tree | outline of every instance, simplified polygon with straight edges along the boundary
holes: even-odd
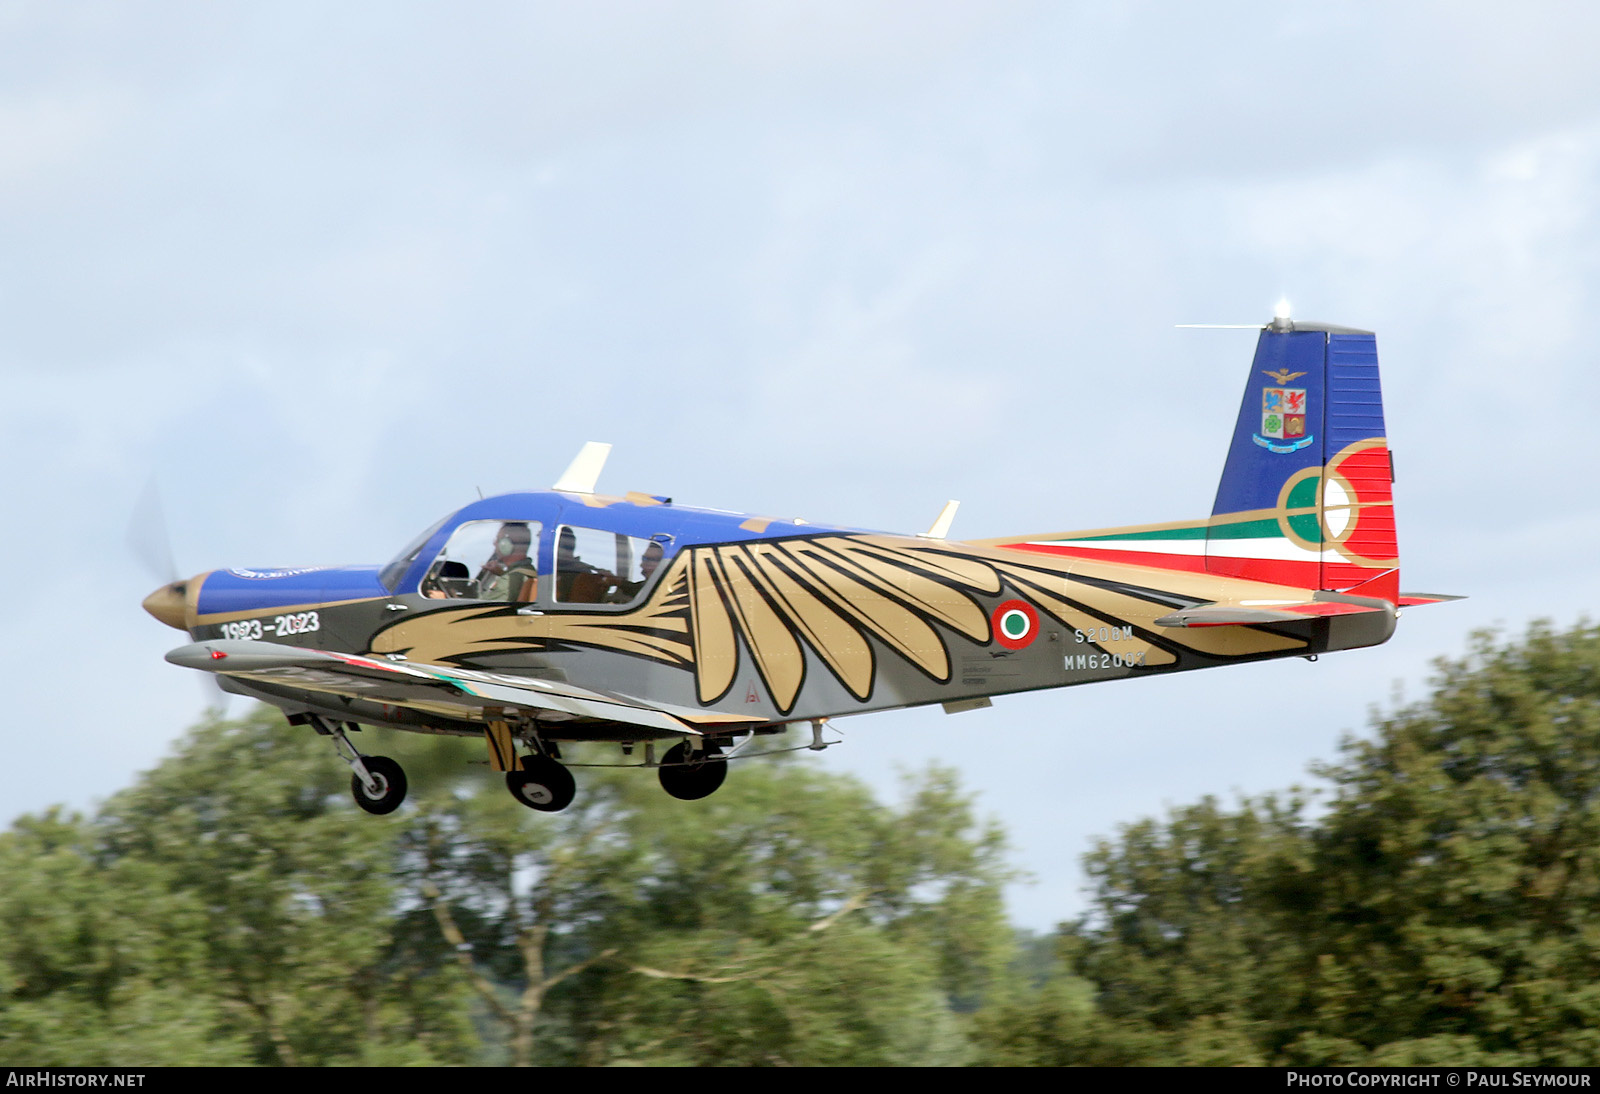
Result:
[[[323,741],[284,726],[280,717],[260,711],[238,722],[210,721],[196,728],[173,756],[112,800],[91,820],[54,814],[20,820],[0,841],[0,971],[0,1054],[12,1063],[283,1063],[465,1061],[473,1048],[454,977],[439,966],[395,961],[391,840],[399,826],[356,813],[347,796],[347,779]]]
[[[0,840],[0,1058],[8,1065],[59,1064],[96,1065],[185,1062],[219,1064],[248,1062],[247,1045],[226,1030],[227,1015],[209,990],[210,976],[201,948],[193,943],[204,918],[199,904],[171,890],[143,863],[101,860],[93,826],[82,817],[53,811],[42,816],[20,818]]]
[[[1086,860],[1096,890],[1095,913],[1059,935],[1064,965],[1093,986],[1093,1008],[1051,1002],[1050,985],[1005,1001],[981,1025],[985,1059],[1016,1062],[1132,1060],[1307,1063],[1590,1063],[1600,1051],[1600,901],[1600,629],[1585,624],[1561,635],[1541,623],[1515,644],[1479,635],[1466,659],[1439,662],[1432,696],[1378,721],[1370,738],[1345,740],[1340,761],[1316,769],[1331,787],[1319,812],[1298,794],[1243,802],[1231,811],[1210,800],[1125,829]]]
[[[1010,943],[1001,908],[1002,843],[997,830],[977,823],[949,773],[930,774],[900,811],[880,805],[858,783],[799,764],[744,765],[714,798],[692,804],[669,799],[635,772],[590,772],[576,805],[559,815],[530,814],[501,790],[447,800],[419,818],[409,840],[418,893],[427,900],[487,1007],[508,1030],[512,1062],[752,1064],[960,1062],[968,1050],[951,1001],[977,997],[1004,964]]]
[[[19,819],[0,838],[0,1061],[8,1064],[651,1063],[957,1063],[969,1057],[966,1014],[991,991],[1010,954],[999,889],[1006,877],[999,831],[978,821],[949,772],[925,776],[897,808],[880,804],[859,784],[800,763],[744,764],[715,798],[694,804],[665,797],[644,772],[591,771],[573,808],[550,816],[517,805],[499,781],[461,763],[482,745],[406,735],[365,745],[404,757],[414,799],[387,818],[358,813],[348,797],[348,776],[324,740],[263,710],[241,720],[198,725],[171,757],[87,818],[58,811]]]
[[[1600,1055],[1600,948],[1600,629],[1584,624],[1562,635],[1539,623],[1522,642],[1500,646],[1483,634],[1466,660],[1441,663],[1434,696],[1385,720],[1374,740],[1348,742],[1344,763],[1325,772],[1337,788],[1319,849],[1319,905],[1325,917],[1315,957],[1320,994],[1364,999],[1362,1006],[1321,1006],[1325,1034],[1434,1061],[1440,1051],[1495,1060],[1588,1065]]]

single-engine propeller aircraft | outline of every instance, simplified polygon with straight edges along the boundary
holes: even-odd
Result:
[[[1261,331],[1211,516],[1207,519],[955,542],[948,538],[955,502],[923,534],[892,534],[682,506],[663,496],[596,493],[609,445],[587,444],[552,490],[481,498],[432,525],[385,565],[215,570],[160,588],[143,602],[152,616],[191,635],[166,660],[216,674],[224,689],[280,706],[290,722],[329,736],[352,770],[352,796],[368,813],[390,813],[406,796],[405,772],[390,758],[361,754],[346,734],[362,725],[484,738],[491,764],[525,806],[555,812],[571,802],[576,787],[560,750],[568,742],[615,742],[626,766],[655,767],[668,794],[693,801],[716,790],[731,759],[759,737],[809,722],[812,748],[822,748],[825,721],[842,715],[936,703],[952,714],[989,705],[990,696],[1373,646],[1391,637],[1399,608],[1454,598],[1402,592],[1375,336],[1364,331],[1279,317]]]

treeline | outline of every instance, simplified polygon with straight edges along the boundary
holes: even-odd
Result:
[[[580,798],[562,814],[537,814],[516,803],[472,743],[414,738],[367,743],[368,749],[402,754],[413,784],[411,803],[391,817],[368,817],[349,802],[349,775],[327,741],[262,710],[244,720],[199,725],[171,758],[87,819],[58,812],[20,819],[0,841],[0,1062],[11,1064],[958,1064],[974,1055],[963,1017],[1004,973],[1013,944],[1000,899],[1005,873],[999,831],[980,824],[948,772],[923,777],[900,807],[882,806],[858,783],[796,763],[749,762],[714,798],[692,804],[671,799],[640,771],[586,772]]]
[[[1330,789],[1318,800],[1291,793],[1224,808],[1211,800],[1127,827],[1085,860],[1095,893],[1094,914],[1059,934],[1057,977],[979,1015],[978,1040],[990,1062],[1015,1064],[1232,1063],[1441,1065],[1594,1064],[1600,1061],[1600,628],[1581,626],[1563,635],[1537,624],[1523,641],[1499,647],[1485,634],[1465,660],[1439,662],[1433,695],[1378,722],[1369,738],[1346,740],[1339,760],[1315,770]]]
[[[59,811],[19,819],[0,838],[0,1064],[758,1064],[1595,1063],[1600,1051],[1600,628],[1537,628],[1512,645],[1481,638],[1467,659],[1442,663],[1432,697],[1395,712],[1317,773],[1327,790],[1221,805],[1211,800],[1127,827],[1087,857],[1093,910],[1047,939],[1021,938],[1004,920],[1000,889],[1009,877],[1000,831],[978,819],[950,772],[933,771],[911,784],[901,805],[882,804],[855,781],[791,761],[745,763],[712,799],[674,801],[638,772],[587,771],[572,808],[554,816],[524,810],[482,766],[477,745],[412,737],[364,742],[371,751],[402,755],[414,786],[411,802],[389,818],[358,813],[348,799],[348,772],[325,742],[269,713],[198,726],[172,757],[87,818]]]

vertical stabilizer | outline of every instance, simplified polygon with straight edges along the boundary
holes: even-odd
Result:
[[[1206,537],[1206,569],[1214,573],[1398,601],[1398,563],[1390,467],[1375,341],[1371,333],[1319,324],[1279,320],[1260,335]]]
[[[1397,546],[1391,487],[1392,468],[1386,436],[1375,340],[1372,333],[1324,324],[1292,321],[1282,313],[1260,333],[1211,516],[1207,519],[981,541],[1025,551],[1224,576],[1400,603]]]

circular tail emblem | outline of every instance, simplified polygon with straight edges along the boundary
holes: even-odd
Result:
[[[995,639],[1006,649],[1019,650],[1029,646],[1039,632],[1038,614],[1032,606],[1022,600],[1010,600],[1001,604],[994,610],[991,619]]]

